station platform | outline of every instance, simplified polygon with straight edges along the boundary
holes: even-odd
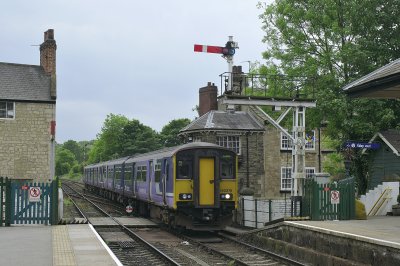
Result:
[[[400,216],[371,216],[366,220],[352,220],[330,221],[285,221],[284,223],[297,228],[314,231],[331,235],[339,236],[378,245],[390,247],[400,250]]]
[[[74,224],[72,225],[58,225],[54,226],[36,225],[26,225],[6,227],[0,227],[0,265],[28,266],[67,266],[65,265],[78,266],[122,265],[95,231],[91,224]]]

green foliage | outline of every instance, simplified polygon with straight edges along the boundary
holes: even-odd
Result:
[[[123,129],[123,139],[120,140],[122,145],[120,155],[125,156],[144,153],[152,151],[161,148],[158,135],[154,130],[149,127],[142,124],[137,120],[133,119],[127,123]]]
[[[55,160],[56,162],[55,173],[57,176],[61,176],[67,174],[70,170],[73,165],[77,163],[75,156],[71,151],[62,147],[59,147],[56,152],[56,156]]]
[[[267,44],[267,50],[262,54],[266,61],[265,65],[259,67],[259,73],[265,73],[271,75],[281,74],[288,76],[306,76],[313,80],[311,88],[317,101],[317,108],[307,109],[307,127],[319,127],[323,121],[328,123],[325,133],[333,140],[337,140],[335,149],[339,150],[342,143],[347,140],[368,140],[378,131],[399,127],[400,123],[400,102],[396,100],[387,100],[349,99],[342,91],[343,86],[400,57],[399,45],[400,41],[400,11],[399,6],[400,0],[389,1],[375,0],[368,1],[348,0],[311,0],[307,1],[291,0],[277,0],[273,3],[265,6],[259,5],[264,11],[261,17],[265,34],[263,41]],[[354,159],[350,174],[356,175],[359,192],[364,191],[367,183],[365,162],[358,153],[351,158],[346,156],[345,160]],[[325,168],[334,176],[339,176],[343,174],[342,159],[338,154],[329,155]],[[289,86],[280,84],[272,84],[271,88],[279,95],[286,96]],[[300,94],[308,95],[310,91],[309,86],[303,82],[300,86]]]
[[[279,0],[266,7],[261,17],[263,21],[263,29],[266,33],[264,41],[269,46],[263,55],[267,63],[259,69],[260,73],[266,73],[270,75],[283,74],[289,76],[303,76],[312,77],[312,85],[317,101],[317,108],[308,111],[308,125],[318,127],[322,120],[329,121],[327,132],[331,137],[342,140],[353,139],[369,139],[376,131],[395,127],[400,124],[400,102],[393,100],[367,100],[363,99],[349,100],[342,92],[341,88],[352,80],[366,74],[400,56],[398,45],[400,38],[398,25],[400,21],[400,11],[397,7],[400,1],[388,1],[384,3],[378,0],[366,1],[309,0],[311,1]],[[309,88],[302,83],[302,94],[309,94]],[[282,90],[281,95],[285,95],[286,90],[281,83],[275,90]]]
[[[326,172],[330,174],[332,180],[338,180],[344,178],[345,174],[344,158],[342,154],[340,153],[330,153],[332,154],[328,154],[323,162],[323,172]]]
[[[120,115],[108,114],[101,131],[90,148],[88,162],[92,163],[114,159],[121,157],[144,153],[165,147],[173,146],[180,144],[177,135],[180,129],[190,123],[190,119],[179,119],[170,121],[166,126],[164,126],[160,134],[159,134],[148,126],[144,125],[135,119],[130,120],[124,116]]]
[[[180,130],[186,126],[191,122],[189,119],[186,118],[182,119],[176,119],[171,121],[161,129],[160,136],[161,144],[166,147],[170,147],[175,146],[182,144],[182,142],[177,136]]]

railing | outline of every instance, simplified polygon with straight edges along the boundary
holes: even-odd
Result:
[[[226,94],[232,94],[246,96],[254,96],[293,99],[315,99],[315,78],[304,76],[292,76],[273,74],[269,75],[263,74],[245,73],[229,72],[220,73],[221,91],[221,95]],[[232,87],[228,89],[229,78],[232,74]]]
[[[383,204],[387,203],[388,200],[392,198],[387,196],[390,195],[392,191],[392,189],[390,188],[386,188],[380,196],[376,201],[371,209],[368,214],[368,216],[372,216],[376,215],[379,210],[380,210],[383,205]]]
[[[322,184],[318,184],[314,179],[306,179],[305,188],[305,193],[302,204],[302,216],[309,216],[313,220],[345,220],[354,219],[355,215],[355,193],[354,178],[347,178],[336,183]]]

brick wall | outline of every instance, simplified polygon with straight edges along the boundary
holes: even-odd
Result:
[[[11,120],[4,119],[0,119],[0,142],[1,146],[0,153],[0,176],[7,176],[11,178],[35,179],[42,180],[48,180],[51,176],[50,170],[51,160],[51,145],[50,124],[52,120],[55,120],[55,105],[43,103],[23,103],[17,102],[15,105],[15,119]]]

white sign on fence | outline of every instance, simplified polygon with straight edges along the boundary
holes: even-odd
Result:
[[[41,191],[40,187],[30,187],[29,190],[29,202],[40,202],[40,199]]]
[[[339,204],[340,202],[340,192],[336,190],[332,190],[331,193],[331,204]]]

